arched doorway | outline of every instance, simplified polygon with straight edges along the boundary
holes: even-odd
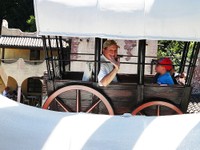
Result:
[[[8,87],[9,87],[10,91],[9,94],[10,92],[11,98],[12,99],[16,101],[17,101],[17,90],[18,86],[17,82],[13,77],[9,76],[7,81],[7,85],[4,85]]]
[[[0,92],[1,94],[4,90],[6,86],[3,81],[0,75]]]
[[[41,106],[42,92],[42,83],[40,77],[32,77],[25,79],[22,83],[21,87],[22,93],[22,98],[21,102],[28,105],[40,107]]]

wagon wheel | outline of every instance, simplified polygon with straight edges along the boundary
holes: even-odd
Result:
[[[161,114],[161,106],[172,110],[173,111],[177,114],[183,114],[183,113],[179,108],[172,104],[167,102],[161,101],[150,101],[152,102],[148,102],[141,105],[135,109],[132,113],[132,115],[142,114],[146,114],[143,112],[141,112],[148,108],[153,107],[151,106],[156,107],[154,114],[155,112],[155,116],[160,116]]]
[[[48,98],[45,102],[43,106],[43,109],[49,109],[53,110],[53,108],[57,107],[57,110],[55,111],[75,112],[97,113],[101,113],[105,114],[114,115],[114,112],[110,104],[106,98],[101,93],[94,89],[87,86],[81,85],[71,85],[64,87],[56,91],[51,95]]]

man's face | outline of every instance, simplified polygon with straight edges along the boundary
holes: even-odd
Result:
[[[111,60],[117,58],[117,54],[118,46],[116,45],[113,45],[109,46],[107,48],[103,49],[103,53],[105,57],[109,60]]]

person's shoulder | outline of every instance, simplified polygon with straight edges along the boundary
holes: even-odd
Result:
[[[111,62],[102,54],[100,58],[101,60],[102,61]]]
[[[171,74],[168,72],[167,71],[164,75],[164,76],[169,77],[171,78]]]
[[[168,84],[173,85],[174,83],[173,79],[170,73],[168,71],[166,74],[166,77]]]
[[[1,93],[6,94],[7,92],[5,90]]]
[[[167,72],[161,76],[164,78],[167,79],[172,79],[171,74],[168,72]]]
[[[102,55],[101,58],[101,67],[108,67],[109,65],[108,61],[104,55]]]
[[[104,55],[101,55],[100,59],[102,60],[100,61],[105,61],[106,60]]]
[[[164,77],[168,79],[173,80],[171,74],[168,72],[164,74]]]

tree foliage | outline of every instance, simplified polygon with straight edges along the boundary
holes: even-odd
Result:
[[[33,1],[34,0],[1,0],[0,3],[0,21],[2,24],[2,20],[5,19],[7,20],[9,24],[9,28],[18,28],[22,30],[23,31],[33,31],[31,24],[32,26],[33,24],[33,22],[30,24],[27,23],[27,19],[28,20],[33,18],[30,18],[31,15],[34,16]]]
[[[182,57],[184,47],[185,43],[186,42],[180,41],[159,41],[158,44],[158,58],[166,57],[170,57],[172,59],[173,63],[173,64],[177,66],[176,69],[178,68],[178,65],[180,65]],[[194,44],[194,42],[191,42],[190,44],[188,53],[187,58],[187,62],[189,62],[191,55]]]
[[[33,32],[36,31],[36,25],[35,18],[32,14],[29,19],[26,21],[29,26],[29,32]]]

